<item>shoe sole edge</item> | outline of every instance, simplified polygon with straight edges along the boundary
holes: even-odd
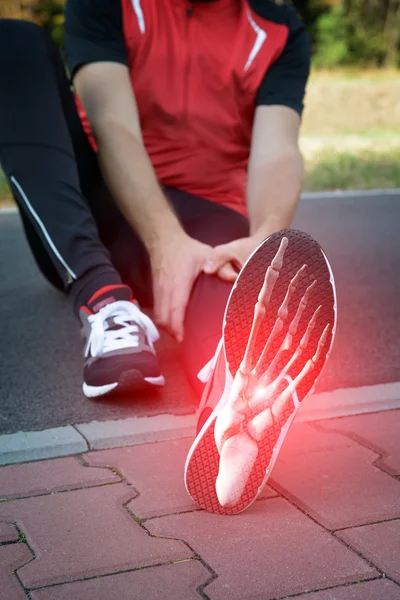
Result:
[[[139,391],[143,389],[159,388],[165,386],[165,379],[163,375],[152,377],[144,377],[139,371],[131,370],[122,374],[118,381],[113,383],[102,386],[91,386],[84,382],[82,387],[84,395],[90,399],[103,397],[115,393],[130,391]]]

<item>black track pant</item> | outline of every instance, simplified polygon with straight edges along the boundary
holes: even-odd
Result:
[[[82,129],[70,88],[58,50],[41,28],[23,21],[0,20],[0,160],[19,208],[29,245],[42,273],[56,288],[63,289],[74,298],[94,293],[93,285],[100,287],[121,281],[129,285],[138,301],[145,306],[152,305],[151,276],[147,254],[141,242],[120,214],[101,176],[95,155]],[[231,285],[213,276],[201,275],[195,283],[187,309],[183,355],[189,378],[195,385],[198,370],[212,357],[221,334],[222,319]],[[176,189],[166,188],[165,192],[180,218],[183,227],[193,238],[214,246],[248,235],[248,220],[234,211]]]

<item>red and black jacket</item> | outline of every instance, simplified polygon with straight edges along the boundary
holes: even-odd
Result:
[[[111,60],[128,66],[137,102],[145,145],[161,185],[177,188],[228,206],[245,214],[245,187],[254,112],[257,105],[281,105],[289,107],[301,114],[310,61],[310,45],[307,32],[292,7],[266,0],[97,0],[68,0],[66,12],[66,30],[65,55],[72,78],[82,64]],[[89,135],[89,127],[82,113],[85,128]]]

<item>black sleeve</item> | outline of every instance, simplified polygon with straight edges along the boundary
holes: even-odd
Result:
[[[287,42],[284,51],[267,72],[259,88],[256,101],[256,105],[281,105],[289,107],[297,111],[301,116],[304,106],[303,102],[305,94],[305,90],[310,70],[311,54],[311,45],[309,36],[303,24],[296,19],[297,24],[291,28]]]
[[[88,63],[108,61],[127,64],[127,54],[123,32],[121,0],[68,0],[66,5],[64,55],[72,79],[80,67]]]

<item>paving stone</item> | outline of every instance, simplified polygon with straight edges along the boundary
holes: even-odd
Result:
[[[368,415],[362,415],[354,417],[349,417],[325,422],[321,424],[325,430],[336,431],[350,435],[364,443],[384,457],[378,462],[379,466],[388,472],[395,475],[400,475],[400,411],[389,411]]]
[[[357,445],[356,443],[344,435],[334,432],[324,432],[323,435],[312,426],[307,424],[295,423],[291,427],[286,438],[279,456],[278,460],[287,456],[311,453],[329,450],[334,450],[337,448],[353,447]]]
[[[0,504],[0,520],[16,521],[24,534],[29,544],[36,554],[36,559],[20,570],[19,575],[27,588],[43,586],[150,565],[159,564],[192,557],[190,550],[180,541],[153,539],[137,524],[123,507],[132,498],[132,492],[124,483],[98,488],[91,488],[51,495],[12,501]]]
[[[144,518],[197,509],[187,493],[184,484],[184,467],[187,454],[193,440],[189,439],[177,440],[103,451],[88,454],[85,458],[88,463],[92,465],[113,467],[118,469],[126,479],[139,492],[139,496],[132,500],[127,507],[139,518]],[[262,498],[276,495],[269,487],[263,493]]]
[[[170,441],[96,452],[87,455],[86,460],[90,465],[107,466],[117,468],[127,480],[141,494],[129,504],[129,509],[140,518],[148,517],[193,509],[194,506],[184,487],[183,471],[187,453],[192,441],[184,438],[183,440]]]
[[[192,560],[181,563],[148,568],[133,572],[125,573],[38,590],[31,593],[32,600],[109,600],[115,598],[119,600],[170,600],[174,598],[181,600],[198,600],[202,597],[196,591],[198,587],[206,583],[210,576],[209,572],[197,561]]]
[[[280,456],[272,475],[272,480],[278,490],[287,496],[297,505],[327,528],[335,529],[364,524],[374,521],[400,517],[400,482],[383,472],[372,464],[376,458],[376,453],[357,445],[349,448],[337,448],[332,451],[293,455],[288,457]]]
[[[13,524],[4,522],[0,522],[0,543],[10,542],[14,541],[18,541],[19,537],[19,534],[16,528]]]
[[[205,593],[213,600],[235,600],[256,599],[269,600],[273,598],[375,577],[378,573],[371,566],[286,501],[279,498],[273,498],[264,502],[255,503],[248,511],[234,517],[222,517],[203,512],[198,512],[173,515],[149,521],[145,524],[153,535],[179,537],[187,542],[218,575],[217,579],[205,588]]]
[[[31,496],[65,490],[74,489],[120,481],[120,478],[108,469],[85,467],[74,457],[13,465],[0,468],[0,498],[17,498]]]
[[[0,547],[0,600],[26,600],[26,595],[17,579],[15,575],[16,570],[30,560],[32,556],[26,544],[12,544]]]
[[[358,551],[376,565],[387,575],[391,577],[400,583],[400,520],[396,520],[383,523],[378,523],[362,527],[354,528],[340,532],[337,535],[352,547]]]
[[[295,600],[400,600],[400,587],[391,581],[386,579],[380,579],[378,580],[364,582],[337,588],[296,596]]]

